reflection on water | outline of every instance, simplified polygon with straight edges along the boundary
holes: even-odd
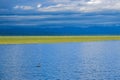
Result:
[[[68,43],[48,44],[40,44],[22,45],[0,45],[0,80],[120,80],[120,41],[107,41],[105,42],[96,42],[76,43]]]

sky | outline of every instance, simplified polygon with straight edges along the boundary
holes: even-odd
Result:
[[[18,11],[23,12],[28,12],[29,14],[30,10],[32,12],[55,12],[59,11],[66,12],[64,11],[75,12],[79,12],[83,13],[92,12],[110,11],[118,11],[119,13],[120,9],[120,0],[0,0],[0,10],[1,14],[3,12],[13,12],[11,11],[18,12],[16,11],[20,12]]]
[[[60,27],[65,27],[67,24],[67,27],[71,26],[72,23],[73,27],[78,26],[76,27],[86,28],[90,26],[91,27],[93,27],[93,25],[99,25],[102,27],[107,27],[111,26],[114,28],[119,27],[120,25],[120,18],[119,20],[120,14],[120,0],[0,0],[0,27],[7,26],[14,26],[27,27],[36,26],[43,27],[43,26],[59,28]]]

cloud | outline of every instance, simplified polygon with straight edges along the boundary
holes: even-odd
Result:
[[[87,12],[92,12],[99,11],[112,10],[119,10],[120,12],[120,1],[116,0],[91,0],[87,2],[82,6],[80,7],[80,11]]]
[[[43,5],[39,3],[37,6],[37,8],[39,8]]]
[[[51,6],[40,8],[39,7],[38,11],[44,11],[48,12],[59,11],[67,11],[65,10],[70,11],[74,11],[74,7],[77,7],[74,5],[68,5],[62,4],[58,4],[56,5]]]
[[[39,7],[38,11],[47,11],[49,12],[52,11],[50,12],[55,11],[70,11],[85,12],[95,12],[100,11],[115,10],[120,11],[120,1],[118,0],[73,0],[75,1],[71,0],[52,0],[53,3],[57,3],[55,5],[51,5],[46,7],[40,8]]]
[[[81,24],[96,24],[111,25],[115,25],[113,24],[118,25],[120,24],[120,20],[118,16],[111,15],[105,16],[107,15],[97,15],[89,16],[78,14],[75,14],[71,15],[55,15],[57,16],[53,15],[27,15],[29,16],[23,15],[13,15],[15,16],[11,15],[7,16],[8,15],[2,16],[4,15],[0,16],[2,23],[0,23],[0,25],[8,25],[19,24],[17,25],[23,24],[27,24],[25,25],[29,24],[34,25],[32,24],[36,25],[34,24],[39,25],[50,25],[48,24],[53,25],[57,25],[61,24],[59,25],[72,24],[76,24],[74,25],[78,24],[78,26]]]
[[[36,9],[41,8],[42,4],[40,3],[38,3],[38,4],[34,6],[30,5],[17,5],[13,7],[14,9],[19,10],[19,9],[22,10],[38,10]]]
[[[52,2],[57,3],[62,3],[66,4],[71,3],[79,3],[89,1],[87,0],[52,0]]]
[[[35,9],[31,6],[27,6],[19,5],[21,6],[17,5],[13,8],[16,9],[26,10],[30,10]]]
[[[50,0],[49,3],[45,3],[48,4],[52,4],[50,5],[44,6],[43,4],[39,3],[35,6],[18,6],[18,5],[13,8],[16,9],[30,10],[35,9],[33,10],[44,12],[53,12],[57,11],[55,12],[60,11],[70,11],[77,12],[75,11],[80,12],[95,12],[100,11],[115,10],[120,11],[120,0]]]

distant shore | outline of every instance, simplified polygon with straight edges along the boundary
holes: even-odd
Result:
[[[32,44],[47,43],[57,43],[72,42],[87,42],[100,41],[115,40],[120,40],[120,36],[0,36],[0,44]]]

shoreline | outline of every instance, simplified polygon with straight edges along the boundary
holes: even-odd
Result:
[[[101,41],[116,40],[120,40],[120,36],[0,36],[0,44],[32,44],[47,43],[58,43],[73,42],[90,42]]]

